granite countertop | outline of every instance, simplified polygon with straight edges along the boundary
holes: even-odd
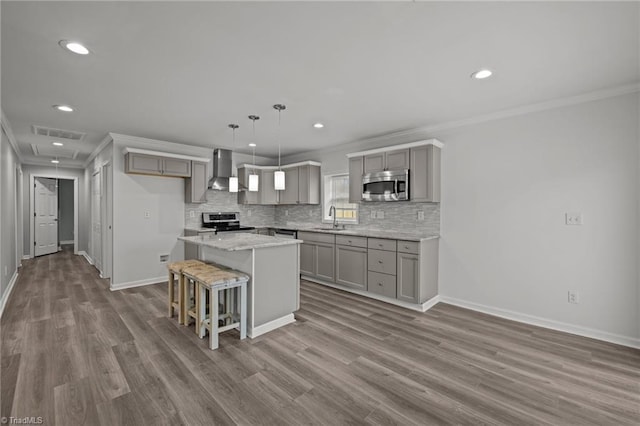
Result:
[[[303,243],[301,240],[293,239],[286,239],[263,235],[248,233],[231,233],[223,235],[211,235],[187,237],[179,237],[177,239],[185,242],[219,249],[227,251],[236,251],[297,244]]]

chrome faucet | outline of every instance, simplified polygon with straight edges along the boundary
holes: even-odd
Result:
[[[333,217],[333,223],[332,225],[334,229],[338,227],[337,223],[336,222],[337,217],[336,216],[336,210],[335,206],[331,205],[329,209],[329,217]],[[332,213],[333,210],[333,215]]]

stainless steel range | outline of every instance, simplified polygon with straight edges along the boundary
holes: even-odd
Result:
[[[206,228],[216,232],[216,234],[232,232],[255,232],[255,227],[247,226],[240,226],[240,212],[206,212],[202,214],[202,224],[203,228]]]

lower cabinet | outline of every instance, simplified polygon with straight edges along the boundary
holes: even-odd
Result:
[[[335,282],[335,236],[330,234],[303,232],[299,232],[298,238],[304,241],[301,245],[300,250],[300,273],[304,275],[332,282]]]
[[[335,279],[335,244],[320,243],[316,243],[316,277],[333,282]]]
[[[340,245],[336,245],[336,283],[362,290],[367,290],[367,248]]]
[[[397,256],[397,299],[409,302],[416,303],[420,303],[420,289],[419,285],[420,275],[420,256],[416,254],[403,253],[399,252]]]

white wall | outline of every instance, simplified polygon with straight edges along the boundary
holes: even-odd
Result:
[[[18,158],[10,143],[3,129],[2,128],[0,146],[0,297],[4,305],[6,292],[12,279],[17,272],[19,261],[17,256],[16,221],[16,169],[18,165]]]
[[[638,191],[638,98],[635,94],[525,115],[467,127],[434,136],[444,141],[440,255],[440,294],[482,306],[513,312],[602,333],[636,339],[640,336],[638,310]],[[583,213],[584,226],[565,226],[565,211]],[[569,290],[579,291],[580,304],[569,304],[566,297]]]
[[[32,165],[22,164],[23,176],[23,219],[24,223],[23,242],[23,247],[24,255],[29,255],[33,244],[30,233],[30,228],[31,218],[29,217],[30,211],[30,176],[42,176],[59,177],[65,179],[70,179],[77,178],[78,182],[78,251],[86,251],[88,246],[88,242],[90,227],[90,214],[87,205],[88,199],[88,193],[82,190],[85,184],[84,170],[75,168],[58,168],[47,166]]]

